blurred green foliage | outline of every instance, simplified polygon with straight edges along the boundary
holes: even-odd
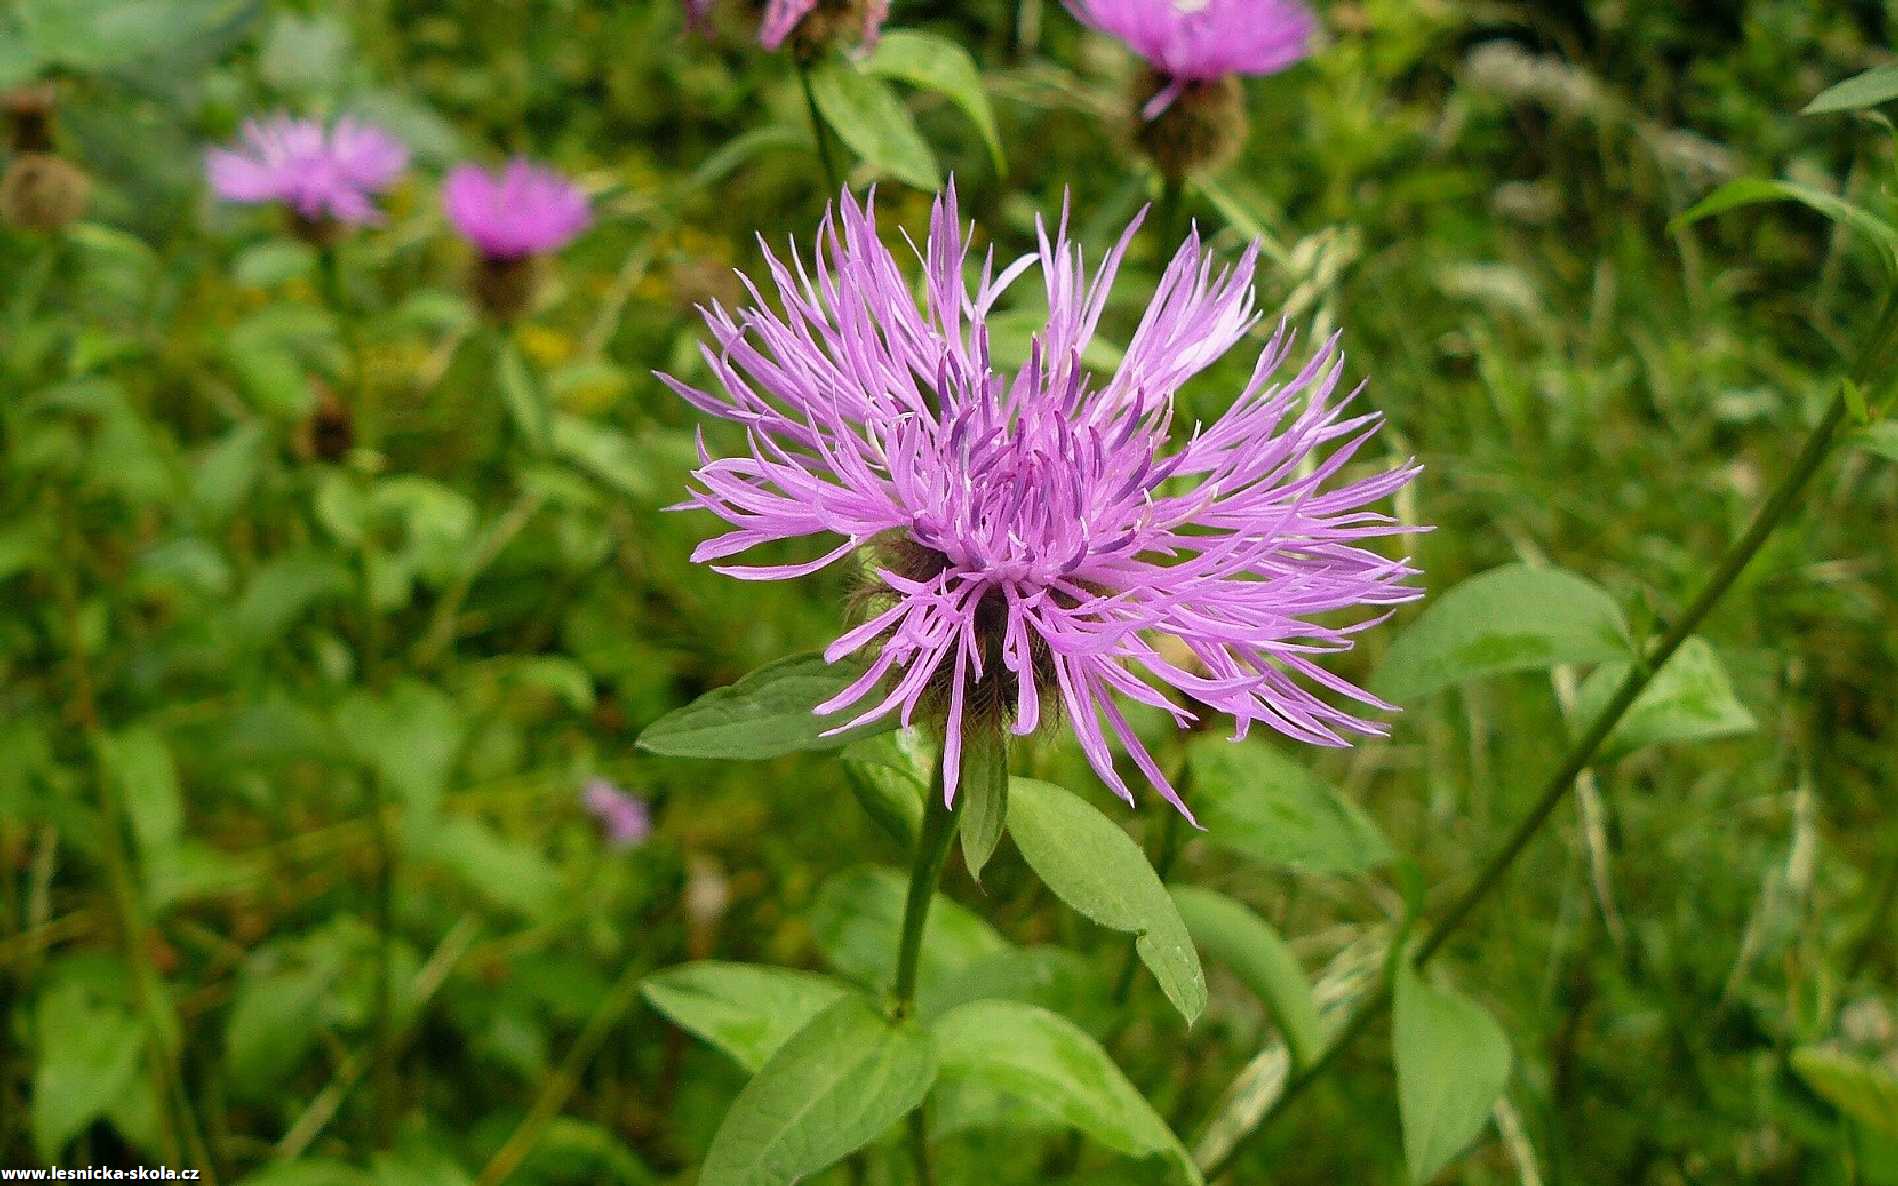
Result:
[[[688,958],[879,970],[836,887],[906,855],[850,794],[898,759],[696,763],[634,751],[632,737],[669,709],[833,636],[847,576],[765,585],[730,581],[688,563],[705,523],[671,514],[703,424],[649,373],[701,374],[695,304],[744,299],[729,270],[758,262],[754,236],[808,238],[823,201],[795,76],[738,34],[685,41],[674,4],[601,0],[124,3],[126,50],[85,20],[109,0],[0,8],[0,83],[58,79],[60,149],[95,179],[90,216],[61,238],[0,232],[0,1165],[194,1163],[251,1183],[469,1183],[544,1100],[552,1105],[511,1182],[688,1181],[746,1068],[684,1035],[623,986]],[[1224,248],[1266,242],[1265,304],[1314,337],[1339,328],[1390,449],[1428,467],[1401,503],[1431,589],[1521,559],[1587,573],[1644,627],[1672,615],[1788,457],[1882,285],[1873,248],[1802,207],[1754,206],[1682,229],[1669,222],[1726,179],[1786,178],[1891,215],[1892,141],[1866,120],[1795,115],[1824,86],[1883,60],[1898,12],[1883,3],[1362,0],[1322,6],[1330,43],[1307,65],[1248,86],[1252,132],[1243,160],[1188,205]],[[1842,454],[1703,632],[1727,662],[1717,710],[1760,727],[1689,748],[1632,737],[1582,810],[1565,809],[1444,962],[1500,1022],[1516,1058],[1503,1116],[1446,1181],[1898,1182],[1893,905],[1898,470],[1873,447]],[[1323,782],[1296,792],[1406,856],[1370,880],[1189,837],[1174,874],[1260,911],[1313,970],[1459,890],[1515,819],[1566,731],[1560,688],[1528,672],[1419,702],[1388,740],[1296,759]],[[892,24],[965,46],[995,111],[1000,155],[952,93],[895,90],[1001,255],[1067,200],[1096,251],[1153,192],[1120,124],[1133,65],[1048,2],[896,3]],[[1099,1037],[1189,1144],[1270,1032],[1267,1009],[1215,964],[1206,1013],[1190,1032],[1149,980],[1123,1018],[1102,1008],[1125,944],[1059,908],[1004,844],[977,887],[957,872],[944,892],[980,909],[970,974],[1020,977]],[[393,196],[390,223],[343,245],[340,273],[357,332],[323,299],[317,259],[267,214],[208,202],[201,153],[253,112],[279,107],[375,117],[415,145],[421,172]],[[519,152],[554,161],[597,194],[598,227],[559,260],[535,315],[502,340],[461,294],[466,265],[425,180],[448,162]],[[1400,1174],[1399,1082],[1368,1043],[1242,1162],[1239,1181],[1389,1180]],[[945,1182],[1163,1181],[1162,1164],[985,1128],[979,1100],[945,1120]],[[655,802],[655,837],[625,853],[605,848],[577,793],[596,774]],[[544,448],[519,440],[498,373],[518,351],[554,410]],[[1192,385],[1180,422],[1213,416],[1251,369],[1238,353]],[[1146,248],[1129,263],[1105,336],[1123,340],[1160,261]],[[1035,751],[1033,771],[1112,807],[1070,746]],[[879,201],[891,223],[918,227],[928,196],[886,180]],[[1361,683],[1389,645],[1383,630],[1338,664]],[[900,1159],[872,1150],[871,1180],[904,1181]],[[1033,302],[1001,312],[1024,353]],[[1148,803],[1129,826],[1158,836],[1162,808]],[[337,417],[376,408],[373,440]],[[1055,1047],[1066,1032],[1014,1018]]]

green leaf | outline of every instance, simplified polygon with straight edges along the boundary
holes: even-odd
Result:
[[[30,83],[44,65],[37,50],[13,28],[9,27],[7,14],[0,14],[0,89],[10,89]]]
[[[809,913],[809,923],[818,946],[833,969],[851,979],[880,990],[893,987],[907,890],[907,876],[892,869],[858,866],[830,876],[819,889]],[[1008,945],[985,920],[940,894],[934,898],[925,926],[919,969],[919,985],[927,986],[982,957],[1007,949]]]
[[[960,825],[961,845],[965,863],[971,876],[977,880],[1000,840],[1005,828],[1008,792],[1008,749],[1006,733],[998,726],[969,729],[965,732],[962,777],[958,794],[965,797]]]
[[[1602,761],[1655,744],[1707,740],[1749,733],[1758,727],[1755,717],[1737,700],[1719,656],[1710,644],[1696,636],[1685,641],[1628,709],[1604,743],[1600,754]],[[1632,668],[1628,661],[1602,664],[1581,686],[1571,724],[1578,732],[1591,726]]]
[[[961,1005],[939,1018],[933,1026],[941,1054],[943,1076],[1022,1100],[1032,1100],[1037,1113],[1082,1132],[1116,1152],[1138,1158],[1159,1155],[1170,1159],[1188,1182],[1201,1182],[1199,1172],[1175,1135],[1092,1037],[1060,1016],[1031,1004],[988,1000]]]
[[[1100,925],[1137,935],[1136,950],[1171,1002],[1189,1024],[1203,1011],[1206,1001],[1205,981],[1191,938],[1171,898],[1136,843],[1119,827],[1082,799],[1060,787],[1034,779],[1013,778],[1009,796],[1009,831],[1025,860],[1049,888],[1069,906]]]
[[[1208,956],[1228,965],[1265,1005],[1284,1038],[1296,1067],[1305,1067],[1322,1052],[1324,1036],[1311,985],[1301,965],[1274,929],[1244,905],[1216,892],[1196,887],[1175,887],[1171,893],[1191,935]]]
[[[1898,263],[1898,229],[1876,215],[1828,192],[1796,183],[1770,179],[1743,178],[1728,182],[1675,219],[1670,225],[1676,228],[1737,208],[1761,203],[1791,201],[1804,205],[1818,214],[1865,234],[1879,250],[1889,266]]]
[[[21,0],[18,11],[24,39],[43,60],[85,72],[122,66],[139,59],[176,51],[209,32],[220,19],[238,6],[227,0],[185,2],[181,0]]]
[[[929,763],[936,760],[916,730],[904,730],[853,742],[838,755],[849,773],[851,786],[868,815],[906,852],[912,852],[920,834],[923,815],[923,797],[929,793]]]
[[[309,552],[301,552],[273,559],[258,569],[230,614],[230,628],[239,641],[253,648],[279,640],[288,629],[319,603],[340,599],[351,591],[355,583],[349,570],[337,561]]]
[[[318,1158],[311,1158],[290,1162],[272,1163],[241,1179],[237,1186],[376,1186],[369,1174],[342,1161]]]
[[[1210,840],[1225,848],[1273,866],[1288,866],[1320,873],[1361,874],[1386,863],[1392,856],[1390,847],[1370,817],[1299,762],[1265,742],[1233,742],[1219,736],[1201,735],[1188,742],[1192,805]]]
[[[894,78],[920,88],[936,91],[957,104],[976,126],[988,148],[997,174],[1006,173],[1006,162],[994,114],[987,97],[975,61],[960,45],[943,37],[911,30],[893,30],[885,32],[862,68],[873,75]]]
[[[130,825],[141,854],[148,859],[175,846],[183,835],[183,807],[176,766],[162,736],[150,726],[134,726],[107,739],[102,754],[106,768],[117,781]]]
[[[642,991],[652,1005],[677,1024],[727,1053],[748,1071],[756,1074],[787,1040],[851,989],[835,979],[813,973],[759,965],[707,961],[685,964],[656,973],[642,983]]]
[[[862,665],[847,661],[827,665],[819,654],[804,654],[778,660],[661,718],[640,734],[637,747],[665,756],[694,758],[765,759],[801,751],[831,749],[899,727],[895,713],[839,735],[823,736],[825,730],[850,720],[849,712],[818,717],[812,709],[845,689],[863,673]]]
[[[322,1015],[319,1007],[334,985],[341,970],[340,952],[333,945],[309,945],[314,958],[289,963],[281,950],[266,950],[252,957],[238,984],[226,1027],[224,1068],[235,1095],[244,1100],[259,1100],[289,1077],[316,1045]]]
[[[934,1037],[913,1023],[894,1024],[854,993],[837,1001],[786,1042],[737,1096],[713,1139],[699,1179],[706,1186],[785,1186],[836,1162],[874,1140],[921,1103],[937,1074],[938,1058]]]
[[[34,1148],[43,1162],[56,1162],[69,1142],[112,1106],[132,1085],[145,1050],[144,1030],[124,1008],[97,999],[85,984],[70,979],[57,984],[41,995],[36,1012],[38,1055],[34,1070],[30,1104]]]
[[[655,462],[650,450],[633,438],[575,415],[560,414],[553,417],[551,428],[551,445],[557,455],[615,492],[637,501],[651,502],[656,492],[653,475]]]
[[[940,173],[933,154],[905,107],[885,83],[833,58],[815,68],[811,80],[815,101],[825,120],[851,149],[876,169],[917,188],[932,191],[940,188]]]
[[[933,981],[919,986],[917,1013],[924,1018],[934,1017],[969,1002],[983,1000],[1008,1000],[1037,1005],[1072,1019],[1079,1019],[1087,1029],[1100,1020],[1108,997],[1092,963],[1077,953],[1056,947],[1040,946],[1023,949],[1010,947],[983,955]]]
[[[1878,1064],[1828,1047],[1807,1046],[1791,1052],[1791,1066],[1813,1091],[1850,1119],[1888,1137],[1898,1137],[1898,1075]]]
[[[1393,1037],[1401,1121],[1406,1155],[1413,1182],[1426,1182],[1469,1145],[1484,1126],[1510,1075],[1511,1055],[1505,1033],[1481,1006],[1458,993],[1425,983],[1405,959],[1399,961],[1395,990]]]
[[[258,69],[265,83],[276,91],[304,91],[322,93],[342,81],[349,65],[350,35],[347,26],[334,15],[327,14],[304,18],[291,13],[278,13],[271,24],[258,57]]]
[[[432,825],[410,836],[419,841],[421,854],[453,872],[466,885],[492,903],[532,919],[549,919],[562,904],[562,881],[554,865],[536,848],[505,838],[480,821],[458,816]]]
[[[512,421],[531,451],[537,453],[546,452],[552,440],[553,418],[550,397],[509,336],[502,335],[497,339],[496,358],[496,379]]]
[[[1898,461],[1898,421],[1883,420],[1856,431],[1850,439],[1853,444],[1887,460]]]
[[[1801,112],[1806,115],[1824,114],[1875,106],[1898,97],[1898,66],[1888,65],[1868,70],[1837,83],[1821,92]]]
[[[1446,687],[1490,675],[1631,657],[1627,622],[1611,597],[1593,583],[1565,571],[1517,564],[1503,567],[1470,578],[1440,596],[1396,639],[1369,687],[1375,694],[1397,701],[1414,701]]]
[[[201,456],[192,483],[192,499],[212,523],[223,523],[233,514],[249,495],[257,480],[266,454],[267,438],[261,424],[249,422],[238,425]]]
[[[404,678],[381,694],[358,689],[336,709],[336,726],[360,759],[404,802],[411,827],[434,816],[467,732],[455,702],[441,690],[413,678]]]

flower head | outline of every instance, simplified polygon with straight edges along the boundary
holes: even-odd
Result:
[[[371,198],[391,187],[407,167],[410,152],[404,144],[379,128],[346,117],[327,129],[321,122],[278,116],[245,122],[239,144],[231,149],[212,149],[207,156],[207,172],[213,191],[224,200],[241,203],[283,203],[304,219],[362,225],[381,221]]]
[[[1187,811],[1122,713],[1121,698],[1165,710],[1183,727],[1197,716],[1174,696],[1234,717],[1238,737],[1256,720],[1301,741],[1330,746],[1384,727],[1324,701],[1311,686],[1380,710],[1391,707],[1320,667],[1315,656],[1346,649],[1365,623],[1337,624],[1334,611],[1394,605],[1422,595],[1403,583],[1415,570],[1365,549],[1363,541],[1406,529],[1370,507],[1415,475],[1412,464],[1338,480],[1379,424],[1377,414],[1347,414],[1335,337],[1284,381],[1293,340],[1281,325],[1223,416],[1176,442],[1170,434],[1176,394],[1258,325],[1251,284],[1258,249],[1219,271],[1194,233],[1168,265],[1116,371],[1100,379],[1081,366],[1138,218],[1089,279],[1066,222],[999,273],[991,252],[969,285],[970,251],[952,186],[934,205],[919,297],[878,235],[872,203],[845,202],[822,223],[814,268],[765,252],[779,311],[752,285],[753,308],[705,313],[716,348],[703,349],[719,393],[661,377],[694,407],[745,427],[749,451],[715,459],[703,445],[688,506],[712,511],[732,528],[699,544],[693,559],[716,563],[761,545],[813,536],[840,541],[809,562],[715,568],[748,581],[803,577],[862,549],[875,596],[866,619],[827,649],[832,662],[881,641],[863,676],[818,711],[860,709],[842,729],[890,714],[941,713],[945,792],[954,797],[964,728],[1008,725],[1025,735],[1057,704],[1094,769],[1124,799],[1132,794],[1113,766],[1110,733],[1166,799]],[[992,359],[987,318],[1009,288],[1033,272],[1045,288],[1049,313],[1024,366],[1006,371]]]
[[[888,16],[889,0],[764,0],[764,10],[759,25],[759,39],[764,48],[775,51],[783,47],[795,31],[801,41],[816,46],[846,37],[859,37],[866,46],[875,43]],[[688,28],[701,33],[710,33],[713,0],[683,0]]]
[[[582,805],[602,826],[609,846],[618,849],[634,847],[647,839],[651,831],[650,809],[647,803],[622,791],[605,778],[592,778],[582,790]]]
[[[453,169],[443,184],[443,206],[450,221],[484,256],[493,259],[514,259],[558,251],[583,231],[591,220],[588,198],[582,190],[555,171],[516,158],[498,175],[469,164]]]
[[[1069,6],[1081,23],[1120,39],[1152,66],[1165,82],[1143,112],[1150,120],[1164,110],[1189,85],[1215,82],[1235,74],[1274,74],[1309,55],[1317,28],[1315,17],[1299,0],[1068,0]]]

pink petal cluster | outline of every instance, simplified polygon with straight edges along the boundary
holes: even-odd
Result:
[[[636,846],[648,838],[651,831],[651,813],[647,803],[624,792],[604,778],[593,778],[586,783],[581,795],[583,807],[601,824],[608,846],[619,850]]]
[[[279,115],[245,122],[238,144],[229,149],[213,149],[207,155],[207,173],[213,191],[224,200],[241,203],[282,203],[309,220],[331,219],[348,224],[372,224],[382,219],[371,198],[393,186],[408,165],[409,151],[403,143],[375,126],[344,117],[327,129],[321,122]]]
[[[497,175],[474,165],[457,166],[443,184],[443,203],[446,214],[457,230],[487,258],[505,260],[555,252],[569,243],[591,223],[589,200],[581,189],[556,172],[518,158]]]
[[[1210,82],[1234,74],[1262,75],[1278,72],[1309,55],[1318,26],[1314,15],[1298,0],[1066,0],[1080,22],[1123,41],[1171,83],[1145,112],[1150,119],[1166,108],[1186,84]]]
[[[970,692],[997,661],[1015,734],[1036,729],[1044,695],[1065,707],[1068,723],[1097,773],[1124,799],[1133,795],[1114,767],[1110,735],[1167,800],[1192,818],[1124,716],[1119,699],[1158,707],[1183,726],[1196,718],[1177,698],[1233,717],[1240,737],[1255,720],[1300,741],[1333,746],[1386,728],[1324,701],[1314,687],[1380,711],[1391,707],[1318,665],[1375,620],[1336,625],[1336,611],[1414,600],[1413,569],[1362,545],[1407,529],[1369,506],[1398,490],[1418,472],[1410,463],[1343,482],[1338,475],[1376,432],[1378,414],[1349,414],[1335,337],[1284,380],[1294,342],[1281,325],[1223,416],[1176,442],[1171,433],[1176,393],[1253,331],[1255,247],[1236,265],[1218,269],[1194,233],[1169,263],[1115,373],[1099,379],[1081,366],[1139,219],[1089,277],[1066,220],[1032,252],[998,270],[991,251],[970,286],[971,252],[952,187],[934,204],[920,294],[878,237],[873,205],[846,200],[823,220],[813,260],[764,252],[779,310],[749,281],[753,307],[704,313],[715,346],[702,348],[719,392],[660,377],[694,407],[744,427],[748,451],[715,459],[702,444],[688,507],[712,511],[732,528],[700,544],[693,559],[716,563],[761,545],[813,536],[840,540],[810,562],[760,566],[716,564],[717,571],[748,581],[804,577],[861,549],[885,557],[892,536],[929,563],[870,565],[889,604],[828,648],[832,663],[882,640],[864,675],[818,711],[861,708],[845,728],[895,713],[907,724],[926,695],[945,698],[944,785],[953,799]],[[992,359],[987,319],[1013,285],[1032,275],[1044,289],[1049,312],[1025,366],[1007,371]]]

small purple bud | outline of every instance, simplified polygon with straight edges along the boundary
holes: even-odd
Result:
[[[605,778],[593,778],[586,783],[581,796],[583,806],[601,824],[608,847],[623,850],[639,845],[649,837],[651,830],[650,808],[646,802],[622,791]]]

